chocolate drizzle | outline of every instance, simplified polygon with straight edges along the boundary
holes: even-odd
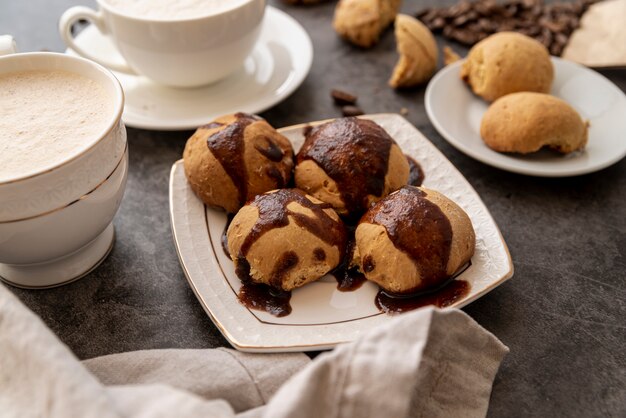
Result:
[[[273,271],[270,277],[270,286],[276,289],[281,289],[283,278],[285,275],[296,267],[299,260],[297,254],[292,251],[285,251],[280,257],[276,263]]]
[[[238,198],[240,206],[246,203],[248,191],[248,178],[244,160],[245,143],[244,142],[244,132],[246,127],[257,121],[262,120],[256,116],[243,113],[236,113],[234,121],[211,135],[207,139],[207,144],[209,149],[224,169],[234,184],[238,191]],[[206,127],[212,128],[219,127],[218,122],[213,122]]]
[[[342,292],[353,291],[361,287],[361,286],[366,280],[365,276],[359,271],[358,266],[350,266],[355,246],[354,232],[356,228],[354,225],[347,225],[347,231],[348,239],[344,254],[339,264],[331,273],[335,278],[337,282],[337,289]]]
[[[368,273],[374,270],[375,266],[374,259],[370,256],[368,255],[364,257],[362,264],[362,270],[366,273]]]
[[[333,273],[337,281],[337,290],[344,292],[354,291],[361,287],[366,280],[364,274],[359,271],[357,266],[347,267],[347,264],[342,263],[340,266],[341,268],[336,269]]]
[[[342,252],[345,247],[346,237],[345,230],[341,222],[335,220],[325,213],[324,209],[331,208],[328,204],[316,204],[309,200],[301,190],[295,189],[281,189],[274,192],[259,195],[249,204],[258,208],[258,219],[242,243],[240,252],[245,258],[251,247],[263,234],[272,229],[288,226],[290,216],[297,225],[305,229],[325,242],[332,246],[337,246]],[[310,217],[304,214],[291,211],[287,207],[292,201],[313,212],[314,216]]]
[[[389,238],[397,249],[409,255],[421,275],[422,283],[418,288],[408,290],[404,293],[413,293],[427,289],[436,287],[448,278],[447,267],[452,239],[452,230],[449,220],[439,207],[425,198],[426,193],[416,187],[404,186],[392,195],[376,203],[363,217],[362,221],[383,226],[386,230]],[[371,272],[377,267],[373,266]]]
[[[274,143],[272,139],[266,136],[263,136],[266,142],[266,146],[264,147],[257,145],[255,147],[261,154],[271,161],[275,162],[279,162],[284,158],[284,153],[282,149]]]
[[[414,186],[421,186],[424,180],[425,176],[423,170],[418,162],[417,162],[410,156],[406,155],[407,160],[409,164],[410,171],[409,175],[408,184]]]
[[[283,188],[286,186],[286,182],[281,171],[273,165],[269,165],[271,166],[266,167],[265,172],[269,178],[270,177],[275,183],[277,188]]]
[[[327,175],[335,181],[342,199],[348,212],[362,212],[368,208],[368,195],[382,196],[389,162],[390,151],[394,141],[387,132],[373,121],[351,117],[337,119],[310,129],[305,129],[305,141],[297,157],[299,163],[305,160],[312,160],[325,171]]]
[[[313,253],[316,260],[320,261],[324,261],[326,259],[326,255],[325,251],[321,248],[315,248]]]

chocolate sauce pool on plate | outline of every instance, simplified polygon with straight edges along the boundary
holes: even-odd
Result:
[[[390,314],[396,314],[420,308],[426,306],[433,305],[441,308],[449,306],[466,296],[469,292],[471,288],[470,284],[464,280],[451,280],[442,287],[433,292],[424,293],[411,296],[401,296],[391,295],[381,290],[377,294],[375,300],[376,305],[382,312]]]
[[[290,314],[292,309],[290,305],[291,292],[279,291],[267,285],[248,282],[242,284],[238,294],[239,301],[245,306],[251,309],[265,311],[275,316],[280,317]]]

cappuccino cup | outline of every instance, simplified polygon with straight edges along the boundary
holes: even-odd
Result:
[[[63,14],[59,23],[60,34],[66,45],[82,56],[118,72],[142,75],[157,83],[173,87],[196,87],[212,83],[224,78],[242,66],[245,59],[251,52],[259,36],[267,0],[180,0],[176,2],[169,0],[97,0],[99,6],[98,11],[82,6],[72,7]],[[76,43],[71,32],[72,25],[80,19],[87,20],[96,26],[102,34],[109,36],[126,62],[122,64],[110,62],[104,57],[97,56]]]
[[[122,200],[128,172],[128,153],[125,127],[121,119],[125,96],[120,85],[110,71],[89,60],[51,52],[13,53],[9,37],[0,38],[8,46],[9,55],[0,56],[0,203],[0,280],[25,288],[42,288],[60,285],[82,277],[98,265],[110,253],[114,240],[113,218]]]

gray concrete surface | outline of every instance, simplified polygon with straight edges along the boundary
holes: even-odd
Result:
[[[333,3],[310,7],[295,7],[272,1],[301,22],[313,39],[315,57],[311,72],[301,87],[288,99],[261,115],[277,127],[340,115],[329,98],[329,89],[338,87],[358,93],[360,106],[369,113],[397,112],[405,106],[409,111],[407,117],[450,159],[476,189],[498,223],[507,242],[515,264],[515,277],[464,310],[512,349],[503,364],[494,384],[489,417],[529,416],[626,416],[626,290],[624,269],[626,265],[626,160],[594,174],[564,179],[541,179],[508,173],[479,163],[452,148],[431,126],[423,106],[424,87],[398,94],[385,85],[396,58],[392,31],[388,31],[377,46],[365,52],[341,42],[330,29]],[[126,195],[115,221],[117,240],[111,256],[94,272],[78,282],[57,289],[42,291],[12,290],[52,328],[80,359],[124,351],[155,348],[202,348],[228,345],[194,298],[180,268],[172,240],[168,210],[168,180],[171,164],[180,158],[188,132],[155,132],[128,128],[131,165]],[[22,51],[64,50],[55,26],[62,11],[81,0],[0,0],[0,33],[14,34]],[[626,71],[603,71],[604,75],[626,91]],[[405,1],[404,10],[409,14],[433,2]],[[452,45],[461,53],[465,49]]]

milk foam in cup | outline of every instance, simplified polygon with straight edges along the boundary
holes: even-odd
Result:
[[[224,12],[239,7],[247,1],[245,0],[178,0],[174,1],[170,0],[104,0],[105,3],[118,12],[138,18],[143,18],[161,20],[178,20],[191,19]]]
[[[113,99],[104,88],[95,81],[79,74],[58,70],[28,70],[0,74],[0,107],[2,114],[0,121],[0,182],[34,174],[51,168],[91,145],[106,129],[113,115]]]

